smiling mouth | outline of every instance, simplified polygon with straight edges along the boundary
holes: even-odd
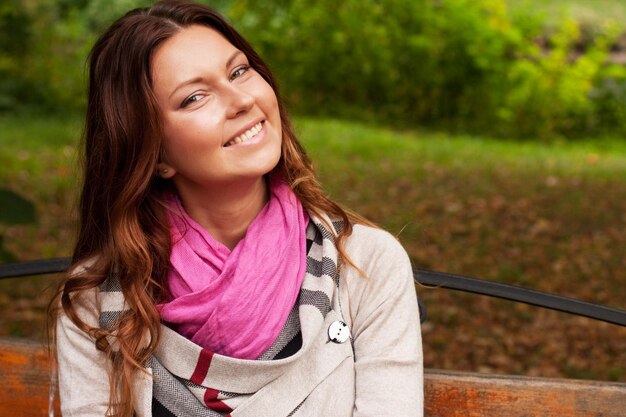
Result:
[[[258,123],[248,130],[240,135],[229,141],[223,147],[227,147],[243,143],[255,137],[262,130],[264,121]]]

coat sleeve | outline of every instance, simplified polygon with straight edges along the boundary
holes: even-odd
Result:
[[[349,284],[354,290],[350,290],[349,301],[355,357],[355,405],[353,417],[383,417],[387,416],[402,417],[423,417],[423,362],[419,315],[411,265],[407,254],[398,241],[386,232],[365,227],[349,252],[354,254],[354,259],[361,259],[357,265],[363,269],[365,276],[352,275]]]
[[[62,311],[57,321],[56,333],[59,387],[59,392],[63,417],[104,417],[107,410],[109,398],[109,381],[107,365],[108,361],[103,352],[97,350],[93,339],[74,324]],[[95,289],[87,291],[75,297],[74,302],[78,314],[86,324],[94,327],[98,325],[98,315],[96,307]]]

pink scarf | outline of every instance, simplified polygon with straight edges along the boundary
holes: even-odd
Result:
[[[305,234],[308,218],[292,189],[275,175],[270,182],[270,200],[249,226],[245,236],[232,251],[214,238],[187,214],[177,197],[172,198],[169,219],[172,241],[168,282],[172,300],[158,306],[162,320],[173,325],[178,332],[195,343],[215,353],[242,359],[256,359],[271,346],[280,333],[295,302],[305,274],[306,250]]]

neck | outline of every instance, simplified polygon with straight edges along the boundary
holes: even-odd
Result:
[[[245,235],[248,227],[267,202],[269,198],[268,187],[265,180],[262,176],[261,178],[237,185],[222,185],[213,189],[203,187],[199,189],[182,186],[177,187],[183,205],[188,214],[217,240],[232,250]]]

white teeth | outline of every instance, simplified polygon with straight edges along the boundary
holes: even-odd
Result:
[[[231,140],[224,145],[225,147],[230,146],[235,144],[239,144],[246,141],[250,139],[256,135],[261,131],[262,127],[262,122],[260,122],[242,134]]]

